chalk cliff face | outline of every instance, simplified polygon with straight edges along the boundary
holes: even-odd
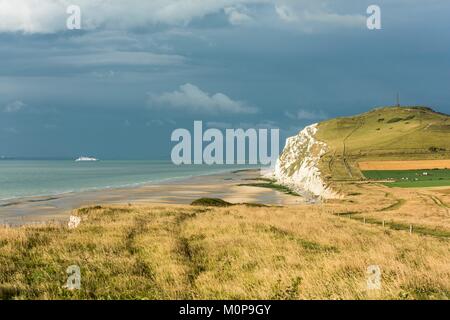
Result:
[[[339,198],[339,195],[324,183],[318,166],[320,157],[327,152],[327,147],[326,143],[316,140],[315,136],[318,130],[318,124],[313,124],[303,129],[298,135],[288,138],[284,149],[277,161],[273,173],[273,177],[277,182],[290,188],[300,194],[308,193],[324,199]]]

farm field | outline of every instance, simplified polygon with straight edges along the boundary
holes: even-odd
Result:
[[[450,169],[439,169],[427,170],[423,169],[421,170],[372,170],[362,171],[366,178],[374,180],[392,180],[392,182],[384,182],[383,184],[390,187],[402,187],[404,188],[427,187],[450,186]]]
[[[316,138],[327,144],[328,149],[321,159],[320,170],[330,183],[342,181],[360,180],[363,176],[362,171],[379,170],[450,169],[450,116],[438,113],[429,108],[423,107],[387,107],[374,109],[366,113],[350,117],[337,118],[321,122],[318,127]]]
[[[450,169],[450,160],[420,160],[398,161],[363,161],[358,163],[359,168],[364,171],[377,170],[404,170],[439,169]]]

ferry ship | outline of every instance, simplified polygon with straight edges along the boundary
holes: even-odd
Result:
[[[77,162],[83,162],[87,161],[91,162],[98,161],[98,159],[91,157],[86,157],[82,156],[78,158],[74,161]]]

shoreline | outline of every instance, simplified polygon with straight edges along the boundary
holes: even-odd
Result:
[[[294,204],[304,204],[305,198],[297,196],[291,196],[275,190],[241,185],[256,180],[260,177],[260,169],[250,169],[229,170],[179,178],[169,179],[132,186],[64,193],[62,194],[19,198],[7,203],[0,204],[0,224],[13,226],[56,221],[65,221],[73,210],[86,206],[116,204],[136,203],[171,204],[188,204],[201,197],[220,198],[233,203],[239,203],[243,202],[275,205]]]
[[[176,182],[186,180],[195,177],[199,177],[212,175],[230,172],[238,171],[257,170],[261,170],[261,168],[235,169],[232,170],[229,168],[214,171],[183,176],[166,178],[146,181],[142,182],[128,183],[120,185],[110,186],[84,188],[84,189],[64,191],[58,192],[51,192],[43,194],[28,195],[14,196],[0,199],[0,208],[22,203],[23,202],[33,202],[33,199],[47,198],[58,197],[69,194],[73,194],[87,192],[103,191],[121,189],[136,188],[148,185],[161,184],[168,182]]]

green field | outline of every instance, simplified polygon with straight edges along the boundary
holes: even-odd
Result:
[[[379,180],[392,180],[392,182],[385,182],[384,185],[391,187],[400,187],[404,188],[425,187],[450,186],[450,169],[433,169],[431,170],[377,170],[363,171],[364,176],[368,179]]]

